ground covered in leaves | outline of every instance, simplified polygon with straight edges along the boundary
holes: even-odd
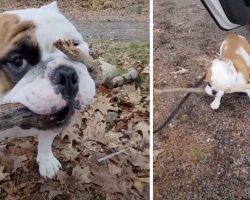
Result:
[[[160,200],[165,199],[175,200],[186,199],[198,200],[203,199],[224,200],[233,199],[250,199],[250,192],[250,148],[249,119],[250,111],[249,107],[250,101],[248,96],[244,94],[237,94],[225,95],[222,99],[221,106],[217,112],[210,109],[212,98],[204,94],[192,94],[187,100],[170,124],[154,135],[154,199]],[[190,0],[154,0],[154,7],[154,88],[160,89],[169,88],[185,88],[194,85],[204,74],[208,65],[217,55],[221,43],[228,33],[219,29],[203,6],[200,1]],[[172,112],[183,97],[184,93],[169,93],[164,95],[154,94],[154,128],[158,127]],[[242,27],[232,32],[244,35],[249,41],[250,35],[248,27]],[[204,87],[203,83],[200,87]]]
[[[149,191],[149,94],[149,46],[148,42],[137,41],[127,42],[105,41],[96,39],[92,39],[88,41],[91,47],[93,56],[102,58],[106,61],[118,66],[122,73],[128,68],[133,67],[139,70],[140,74],[135,83],[123,86],[112,90],[102,87],[98,89],[96,98],[93,103],[86,111],[79,114],[70,127],[58,136],[53,143],[53,152],[64,168],[57,174],[57,178],[53,180],[46,180],[40,177],[35,159],[37,151],[36,147],[37,143],[37,139],[32,137],[19,139],[8,139],[0,141],[0,199],[15,200],[23,199],[28,200],[33,199],[37,200],[52,199],[58,200],[79,199],[148,199]],[[9,2],[16,3],[16,8],[23,7],[26,3],[30,7],[43,4],[49,1],[12,1],[1,1],[1,9],[7,10],[13,7]],[[96,12],[102,8],[101,14],[107,9],[103,7],[92,7],[96,1],[83,1],[89,3],[91,12]],[[114,12],[126,12],[121,6],[110,9]],[[87,9],[83,6],[78,6],[78,13]],[[106,156],[118,152],[118,154],[110,158]],[[68,7],[62,8],[67,11],[71,12]],[[144,5],[144,0],[138,3]],[[61,5],[65,5],[63,0]],[[119,2],[124,5],[124,1]],[[110,1],[110,3],[118,1]]]

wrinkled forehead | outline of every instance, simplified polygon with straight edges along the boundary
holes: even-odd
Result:
[[[47,60],[45,59],[49,57],[56,53],[60,53],[52,44],[59,39],[68,39],[72,40],[76,43],[79,44],[79,48],[84,52],[88,53],[89,49],[88,50],[88,45],[84,42],[82,37],[80,33],[79,33],[71,22],[61,14],[56,5],[49,4],[40,8],[35,8],[19,10],[7,12],[9,14],[15,15],[21,22],[30,21],[35,25],[35,36],[40,48],[42,56],[42,60]]]

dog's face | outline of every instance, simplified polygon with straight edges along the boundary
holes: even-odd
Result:
[[[7,12],[0,14],[0,90],[1,98],[0,103],[21,103],[37,114],[46,115],[59,112],[59,119],[68,118],[72,109],[78,107],[83,108],[90,103],[95,94],[95,85],[87,70],[85,65],[68,59],[65,55],[53,46],[53,43],[59,39],[68,39],[73,40],[75,45],[84,52],[88,54],[88,46],[83,40],[80,34],[75,28],[58,10],[56,3],[55,2],[37,9],[29,9]]]

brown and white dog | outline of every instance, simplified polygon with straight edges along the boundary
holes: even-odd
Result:
[[[84,109],[92,100],[95,94],[95,84],[93,80],[90,76],[85,65],[81,63],[70,60],[61,52],[53,46],[53,43],[59,39],[65,39],[74,41],[74,45],[83,52],[89,54],[88,46],[83,40],[81,35],[72,24],[59,12],[56,1],[52,3],[38,8],[27,9],[5,12],[0,14],[0,104],[11,103],[21,103],[34,112],[41,115],[58,114],[58,120],[69,120],[72,116],[72,110],[79,108]],[[9,137],[20,137],[38,135],[38,150],[37,161],[39,165],[39,171],[42,176],[51,178],[55,176],[61,165],[57,159],[53,155],[51,146],[54,138],[60,131],[59,129],[43,131],[34,129],[24,130],[15,126],[15,128],[0,132],[0,138]]]
[[[205,89],[207,94],[215,96],[214,100],[210,105],[212,109],[218,109],[220,105],[221,98],[225,93],[242,92],[246,92],[250,98],[250,45],[246,39],[242,36],[234,34],[229,34],[225,39],[222,44],[220,48],[220,56],[212,62],[211,66],[208,69],[206,76],[206,80],[208,84]]]

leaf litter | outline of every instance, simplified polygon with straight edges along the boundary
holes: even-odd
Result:
[[[48,199],[52,200],[81,199],[144,199],[148,198],[149,178],[149,85],[149,76],[148,63],[145,63],[146,58],[143,58],[141,63],[139,64],[142,68],[140,76],[143,80],[138,80],[134,83],[117,88],[111,90],[103,87],[98,89],[96,98],[86,111],[78,114],[72,121],[71,125],[56,138],[53,144],[53,152],[62,164],[63,169],[57,173],[57,178],[53,180],[43,179],[38,172],[38,167],[35,160],[37,139],[32,137],[12,139],[5,139],[0,141],[0,199]],[[119,54],[122,61],[116,61],[120,63],[120,67],[126,69],[128,65],[136,64],[130,50],[128,54],[125,48],[124,53],[119,49]]]

